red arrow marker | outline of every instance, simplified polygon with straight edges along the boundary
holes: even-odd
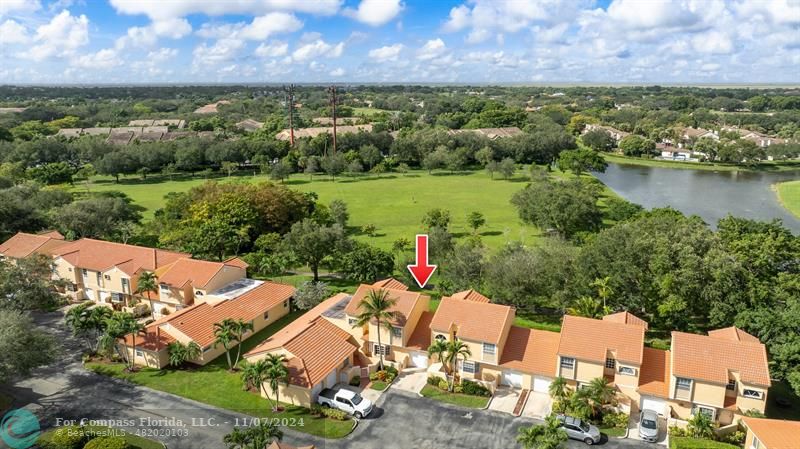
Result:
[[[424,288],[433,273],[436,269],[438,265],[428,265],[428,235],[420,234],[416,236],[416,263],[407,267],[418,284],[420,288]]]

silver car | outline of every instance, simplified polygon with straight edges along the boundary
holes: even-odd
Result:
[[[582,441],[588,445],[599,443],[601,439],[601,434],[598,428],[577,418],[560,414],[557,417],[566,433],[569,438]]]
[[[644,410],[640,413],[639,428],[639,434],[641,439],[648,442],[657,442],[659,434],[659,421],[657,412],[650,410]]]

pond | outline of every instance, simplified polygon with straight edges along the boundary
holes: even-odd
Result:
[[[714,228],[719,220],[729,214],[739,217],[766,221],[777,218],[781,219],[786,227],[790,229],[796,234],[800,234],[800,221],[780,204],[772,185],[780,182],[800,179],[800,171],[779,172],[717,171],[669,168],[610,163],[605,173],[593,173],[597,178],[625,199],[649,208],[670,206],[688,215],[697,215]]]

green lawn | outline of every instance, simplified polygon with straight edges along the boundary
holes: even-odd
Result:
[[[299,425],[293,429],[311,434],[328,438],[341,438],[351,432],[352,420],[340,421],[311,416],[307,408],[287,404],[284,412],[274,414],[268,401],[258,395],[242,390],[242,384],[239,374],[228,372],[226,359],[223,355],[208,365],[187,370],[171,369],[158,370],[146,367],[135,373],[125,373],[123,364],[93,363],[87,364],[87,368],[101,374],[125,379],[137,384],[202,402],[211,405],[262,418],[282,417],[287,418],[295,418]],[[248,351],[259,343],[301,315],[303,311],[295,311],[259,332],[243,343],[242,354]]]
[[[779,202],[788,210],[797,217],[800,218],[800,181],[793,181],[789,182],[779,183],[776,186]]]
[[[377,391],[383,391],[389,386],[386,382],[378,380],[370,382],[370,388]]]
[[[519,312],[515,318],[514,325],[527,328],[556,332],[560,332],[561,328],[561,323],[562,317],[558,316],[541,315],[537,315],[521,312]]]
[[[144,438],[124,431],[101,426],[85,426],[84,428],[89,435],[102,436],[106,435],[115,436],[120,436],[130,445],[130,449],[162,449],[166,448],[163,444],[157,441]],[[52,429],[42,434],[39,438],[38,443],[44,443],[49,441],[53,434],[58,429]]]
[[[423,231],[422,216],[430,209],[439,207],[451,211],[451,233],[460,238],[471,232],[466,223],[467,213],[478,211],[484,214],[487,223],[479,232],[489,248],[497,248],[509,241],[521,241],[527,244],[533,243],[540,235],[536,228],[522,223],[510,201],[513,194],[524,187],[528,179],[521,170],[512,180],[492,179],[483,171],[466,172],[457,174],[415,171],[404,175],[391,173],[378,176],[340,177],[334,183],[328,176],[316,175],[311,182],[308,175],[294,174],[286,183],[290,188],[306,192],[312,191],[317,193],[321,202],[326,204],[335,199],[345,200],[351,215],[350,225],[358,238],[388,250],[395,240],[402,237],[413,241],[415,234]],[[95,177],[90,187],[91,191],[119,190],[130,196],[136,204],[145,208],[144,219],[151,219],[155,210],[163,207],[165,195],[171,192],[181,192],[203,183],[207,179],[176,176],[172,181],[155,174],[142,181],[139,177],[126,177],[118,184],[108,177]],[[268,181],[268,177],[262,175],[254,176],[240,172],[238,176],[211,178],[221,182],[239,181],[248,182]],[[373,238],[359,232],[365,224],[374,224],[378,231]],[[75,192],[86,192],[86,183],[79,182],[71,189]]]
[[[486,407],[490,399],[489,397],[485,397],[446,392],[427,384],[422,390],[421,393],[424,397],[464,407],[471,408],[481,409]]]
[[[730,444],[706,439],[698,439],[687,437],[670,437],[670,449],[741,449],[740,446]]]
[[[625,435],[627,429],[625,428],[618,428],[614,427],[608,428],[601,428],[603,427],[599,428],[599,429],[601,433],[606,435],[609,437],[621,437]]]
[[[784,419],[800,421],[800,397],[792,389],[786,381],[774,382],[768,391],[768,397],[766,407],[766,414],[768,418],[777,419]],[[782,406],[777,403],[778,398],[786,399],[790,404],[787,406]]]
[[[777,162],[767,161],[761,162],[751,168],[743,165],[705,162],[685,162],[631,157],[615,154],[603,153],[603,157],[609,162],[658,167],[702,170],[723,171],[773,171],[796,170],[800,169],[800,162],[792,161],[785,161]]]
[[[352,107],[354,116],[359,116],[363,115],[367,117],[371,117],[379,114],[385,112],[396,112],[388,110],[376,108],[362,107]]]

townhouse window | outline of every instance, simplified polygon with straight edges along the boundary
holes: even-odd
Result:
[[[478,370],[478,363],[469,360],[467,361],[462,362],[462,369],[463,373],[476,374]]]
[[[749,449],[761,449],[762,447],[759,439],[754,435],[753,434],[753,439],[751,445]]]
[[[88,270],[86,269],[82,269],[82,276],[87,277],[88,277]]]
[[[264,320],[268,320],[269,318],[269,313],[267,310],[265,313],[264,311],[263,318]]]
[[[692,380],[690,379],[677,377],[676,380],[676,388],[680,390],[687,390],[685,391],[691,390],[692,386]]]
[[[693,408],[692,414],[695,415],[699,413],[704,415],[708,417],[712,422],[715,418],[716,410],[713,408],[698,405]]]
[[[762,399],[763,399],[763,392],[758,390],[747,389],[743,389],[743,396],[747,398]]]
[[[616,363],[615,359],[611,358],[607,358],[605,362],[605,367],[609,369],[615,369],[616,367]]]
[[[101,285],[101,273],[97,272],[99,273],[96,273],[96,281],[97,285]]]
[[[283,304],[284,308],[288,308],[289,304],[289,301],[287,300],[285,300]]]
[[[736,382],[734,379],[730,379],[726,386],[726,387],[727,390],[731,391],[735,391],[736,387]]]
[[[68,272],[73,272],[73,269],[70,267],[68,267]]]
[[[618,370],[619,373],[621,374],[635,376],[637,371],[633,368],[624,366],[620,366]]]
[[[393,326],[391,329],[391,332],[392,338],[402,339],[403,331],[401,327],[397,327]]]
[[[170,291],[170,289],[168,285],[164,284],[160,284],[159,287],[161,292],[165,293],[169,293]]]
[[[436,340],[439,341],[446,341],[446,336],[441,334],[437,334],[435,337]]]
[[[143,351],[140,349],[136,349],[135,352],[136,357],[143,357],[144,355]]]
[[[575,359],[573,358],[565,357],[561,357],[561,361],[560,364],[561,368],[568,369],[574,369],[575,363]]]
[[[122,294],[121,294],[114,292],[112,293],[111,294],[111,301],[114,303],[118,303],[123,302],[123,298]]]
[[[201,291],[195,291],[195,296],[204,296],[204,293]]]
[[[487,343],[483,343],[483,354],[486,355],[495,355],[496,353],[496,345],[494,344]]]
[[[386,345],[378,345],[377,343],[373,345],[373,354],[375,355],[379,355],[388,356],[390,353],[390,346]]]
[[[130,280],[122,278],[124,279],[121,279],[122,291],[125,293],[130,293],[130,286],[129,281]]]
[[[111,280],[111,276],[109,275],[104,275],[105,280]]]

